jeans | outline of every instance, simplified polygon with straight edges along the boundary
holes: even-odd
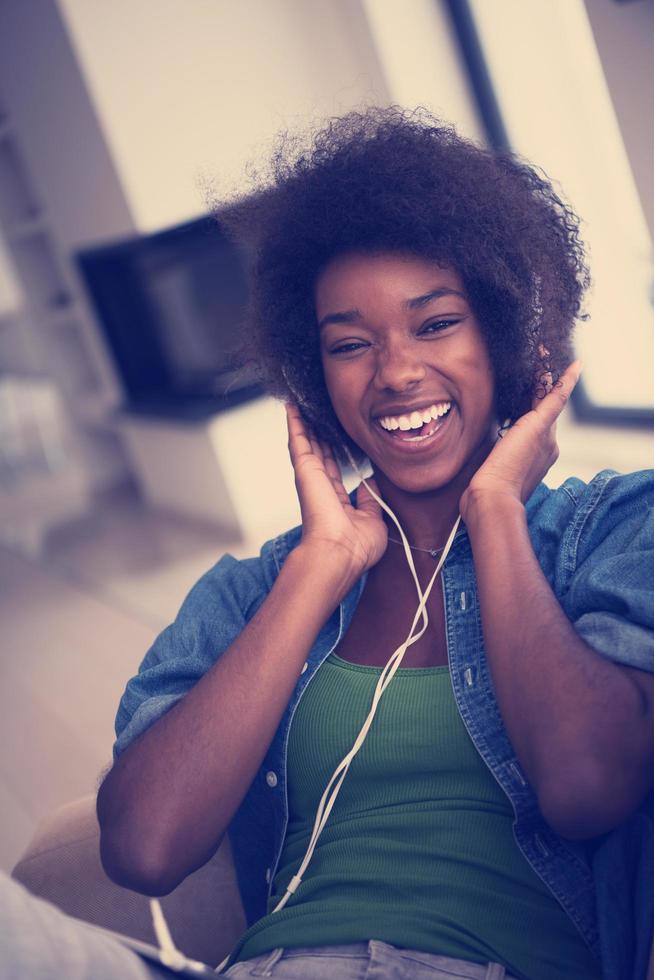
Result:
[[[114,940],[94,931],[84,923],[68,916],[51,904],[33,896],[21,885],[0,872],[0,980],[119,980],[158,980],[175,976],[166,969],[141,959],[138,955]]]
[[[272,977],[281,980],[456,980],[460,978],[475,980],[515,980],[499,963],[477,964],[414,950],[399,948],[378,940],[350,944],[313,947],[279,948],[248,960],[234,964],[223,976],[237,980],[253,977]]]
[[[0,980],[157,980],[174,978],[175,973],[144,959],[112,938],[96,932],[82,921],[67,916],[53,905],[33,896],[21,885],[0,872]],[[397,948],[378,940],[344,945],[277,949],[231,966],[223,976],[239,979],[253,977],[275,977],[279,980],[426,980],[456,980],[460,978],[484,980],[515,980],[497,963],[481,965],[413,950]]]

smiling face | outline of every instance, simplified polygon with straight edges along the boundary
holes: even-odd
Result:
[[[460,494],[493,445],[497,428],[492,367],[483,338],[458,273],[423,258],[386,252],[378,255],[350,254],[339,256],[324,269],[316,282],[315,299],[321,338],[321,354],[326,384],[335,413],[347,433],[371,461],[378,480],[413,494],[448,488]]]

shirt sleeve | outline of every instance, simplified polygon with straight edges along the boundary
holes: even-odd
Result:
[[[582,505],[567,534],[566,552],[572,559],[573,572],[564,604],[568,615],[579,633],[591,647],[614,662],[654,673],[654,470],[622,476],[613,474],[598,485],[588,484],[586,505]]]
[[[137,675],[129,681],[118,708],[115,727],[114,759],[190,690],[235,639],[266,597],[273,582],[266,581],[263,559],[237,560],[227,554],[196,583],[184,601],[174,622],[162,631],[144,657]]]

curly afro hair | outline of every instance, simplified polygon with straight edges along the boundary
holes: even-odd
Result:
[[[576,215],[562,202],[543,173],[509,153],[482,149],[421,108],[411,113],[394,106],[351,113],[332,121],[306,144],[284,134],[272,156],[271,169],[259,191],[226,212],[221,219],[236,237],[250,242],[252,259],[251,293],[247,331],[263,383],[272,394],[297,402],[314,431],[342,454],[343,445],[356,451],[333,412],[323,376],[314,301],[315,279],[331,260],[343,252],[398,252],[429,259],[458,271],[484,334],[494,372],[498,417],[511,422],[528,410],[548,371],[555,383],[571,359],[571,333],[589,280]]]

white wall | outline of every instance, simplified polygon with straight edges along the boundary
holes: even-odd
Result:
[[[60,19],[55,0],[21,0],[17,2],[0,3],[0,95],[7,108],[36,191],[37,201],[45,210],[63,247],[72,249],[97,237],[100,228],[107,237],[128,234],[134,227],[118,182],[112,161],[102,138],[101,125],[80,78],[70,40]]]
[[[582,218],[581,235],[589,249],[593,286],[585,303],[592,320],[579,326],[576,335],[577,351],[585,363],[584,380],[591,400],[608,405],[651,408],[654,401],[651,366],[654,361],[654,312],[650,297],[653,245],[626,150],[623,142],[608,82],[582,0],[493,0],[472,0],[471,4],[510,141],[515,150],[545,169],[562,196]],[[644,126],[649,109],[647,93],[641,92],[639,98]]]
[[[281,128],[326,115],[337,114],[365,102],[386,102],[387,91],[358,0],[183,0],[57,0],[68,27],[127,198],[139,230],[152,230],[193,217],[206,209],[202,181],[215,179],[218,192],[243,185],[245,165],[255,157],[265,158],[270,140]]]
[[[613,104],[639,191],[643,210],[649,225],[650,233],[654,239],[654,127],[652,123],[652,98],[654,94],[654,4],[649,0],[619,4],[612,0],[585,0],[585,5],[609,87]]]
[[[17,313],[22,305],[23,297],[15,272],[5,245],[3,236],[0,232],[0,317]]]
[[[392,101],[408,107],[424,106],[447,121],[454,123],[462,135],[475,140],[483,140],[483,130],[470,84],[460,56],[458,43],[453,32],[451,20],[441,0],[412,0],[408,6],[406,0],[362,0],[372,38],[379,56],[386,84]]]

